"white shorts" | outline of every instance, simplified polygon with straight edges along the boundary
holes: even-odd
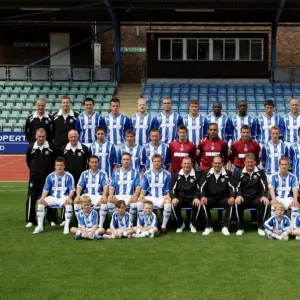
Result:
[[[155,208],[161,208],[163,206],[163,202],[164,198],[162,197],[159,198],[159,197],[146,196],[145,199],[152,202]]]
[[[133,195],[115,195],[115,197],[119,200],[124,200],[126,204],[127,205],[129,201],[132,196]]]
[[[51,196],[47,196],[45,199],[45,200],[49,206],[59,205],[60,206],[64,206],[65,201],[69,197],[65,196],[62,198],[58,198]]]
[[[293,202],[293,198],[291,197],[287,198],[277,198],[278,201],[283,204],[286,210],[290,209],[289,208],[290,203]]]
[[[91,198],[92,202],[92,206],[97,206],[98,203],[102,197],[101,195],[84,194],[82,196],[81,194],[81,198],[83,196],[89,196]]]

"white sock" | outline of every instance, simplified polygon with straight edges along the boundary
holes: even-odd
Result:
[[[132,224],[133,224],[136,218],[137,208],[137,203],[134,203],[130,204],[129,215],[130,213],[130,220]]]
[[[39,228],[43,229],[43,226],[45,214],[45,206],[42,204],[38,204],[37,212],[38,226]]]
[[[170,203],[166,203],[165,205],[164,203],[163,217],[162,228],[166,228],[168,220],[169,220],[171,212],[171,205]]]
[[[271,217],[275,216],[275,208],[272,204],[271,209]]]
[[[101,204],[100,207],[100,213],[99,224],[99,228],[103,228],[103,225],[107,215],[108,205],[106,204]]]
[[[74,210],[76,218],[77,218],[78,214],[81,209],[81,205],[79,204],[74,204]]]
[[[295,206],[291,207],[291,223],[294,224],[295,224],[295,220],[299,212],[299,208],[297,207],[293,207]]]
[[[123,231],[122,236],[127,237],[128,236],[127,232],[124,232]]]
[[[115,212],[115,204],[111,203],[109,203],[107,204],[108,208],[108,209],[111,215]]]
[[[137,202],[137,214],[139,218],[140,216],[140,215],[143,211],[143,202]]]
[[[65,228],[69,228],[70,223],[72,216],[72,205],[65,205]]]

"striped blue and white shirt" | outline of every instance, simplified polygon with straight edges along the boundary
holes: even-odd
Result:
[[[183,117],[183,125],[185,125],[188,129],[188,140],[193,142],[196,146],[206,135],[207,137],[208,126],[208,122],[206,118],[202,115],[199,114],[197,117],[193,117],[188,114]]]
[[[85,227],[87,232],[89,232],[93,229],[92,228],[98,225],[98,216],[97,212],[93,209],[91,209],[91,211],[87,214],[82,210],[78,213],[77,217],[78,223],[78,227],[82,227],[83,226]]]
[[[285,131],[284,134],[284,141],[286,141],[292,143],[297,142],[298,138],[298,132],[297,134],[298,129],[300,126],[300,113],[299,115],[295,117],[289,113],[284,116]]]
[[[153,118],[148,112],[144,115],[140,115],[139,113],[136,113],[132,115],[131,120],[135,134],[135,141],[137,145],[143,146],[147,144],[150,140],[149,135],[150,135],[150,131],[152,128],[152,122]]]
[[[147,170],[150,170],[152,167],[152,157],[154,154],[158,154],[162,155],[163,161],[162,167],[164,168],[168,168],[171,162],[170,156],[169,149],[168,145],[164,143],[161,143],[157,146],[153,146],[152,143],[148,143],[147,145],[143,147],[141,157],[141,163],[143,167]]]
[[[146,192],[145,194],[146,196],[150,196],[158,198],[164,197],[169,191],[170,181],[170,174],[162,168],[157,174],[153,169],[146,171],[144,175],[142,187],[142,190]]]
[[[143,211],[141,214],[140,212],[137,222],[137,226],[140,227],[157,227],[157,219],[156,215],[152,212],[150,215],[146,215],[145,211],[144,213]]]
[[[131,168],[135,170],[140,171],[141,169],[141,155],[142,149],[143,147],[139,145],[135,145],[134,147],[130,147],[126,145],[126,143],[122,144],[118,152],[118,154],[117,161],[119,166],[121,166],[121,160],[123,153],[128,152],[126,153],[130,153],[131,157]]]
[[[130,118],[123,114],[120,114],[116,116],[110,115],[112,114],[108,114],[104,117],[104,121],[106,129],[106,136],[108,141],[116,145],[119,145],[125,142],[125,133],[128,129],[132,129],[132,124]]]
[[[136,189],[136,188],[141,186],[140,179],[140,175],[138,171],[131,169],[130,168],[127,172],[123,171],[122,167],[113,172],[111,179],[110,187],[115,189],[114,190],[114,194],[117,195],[133,195]]]
[[[90,147],[89,149],[90,155],[94,155],[98,156],[99,160],[99,162],[98,169],[106,173],[109,178],[111,177],[113,170],[114,165],[117,164],[117,156],[115,148],[113,144],[106,141],[106,142],[102,144],[97,141],[95,141]]]
[[[280,172],[277,172],[271,176],[271,187],[273,187],[274,188],[276,197],[283,198],[293,197],[293,188],[297,188],[298,186],[298,181],[296,177],[296,176],[289,172],[288,172],[286,177],[282,177],[279,173]]]
[[[272,174],[279,171],[279,161],[282,156],[287,157],[288,155],[288,148],[281,140],[276,144],[274,144],[270,141],[265,143],[263,147],[262,148],[262,156],[261,161],[266,173],[268,174]]]
[[[95,141],[96,139],[95,133],[95,129],[100,126],[104,126],[104,124],[103,120],[101,116],[98,112],[94,112],[91,116],[87,115],[85,112],[80,113],[76,121],[76,130],[78,131],[79,135],[79,141],[82,143],[91,143]]]
[[[247,116],[242,117],[237,114],[236,114],[231,117],[233,128],[232,143],[233,143],[241,138],[241,128],[243,125],[247,125],[249,126],[251,131],[250,132],[252,138],[255,138],[256,136],[256,119],[250,115],[245,115]]]
[[[45,182],[44,191],[47,191],[49,196],[51,196],[59,199],[69,195],[70,191],[75,191],[74,184],[74,179],[72,175],[68,172],[64,172],[63,176],[59,176],[55,173],[57,172],[51,172],[47,177]]]
[[[119,229],[123,230],[132,228],[132,224],[130,220],[130,216],[128,212],[124,212],[124,215],[122,216],[119,215],[118,212],[114,212],[111,219],[110,228]]]
[[[295,219],[294,221],[293,228],[299,228],[300,230],[300,214],[298,214]]]
[[[256,123],[257,123],[257,132],[258,140],[256,140],[260,143],[265,143],[271,139],[270,135],[270,131],[273,126],[278,126],[280,129],[280,136],[283,136],[284,134],[285,129],[285,125],[282,117],[275,114],[274,114],[270,117],[269,117],[264,114],[265,115],[262,115],[258,116]]]
[[[176,112],[172,111],[172,113],[168,115],[167,116],[164,112],[160,112],[157,116],[153,118],[153,123],[152,127],[155,128],[159,129],[162,142],[168,144],[172,141],[177,139],[177,129],[182,123],[182,117]]]
[[[84,194],[99,195],[103,195],[103,188],[107,186],[108,186],[108,178],[105,172],[99,170],[94,174],[90,171],[92,170],[87,170],[83,172],[82,173],[79,180],[78,185],[79,186],[81,187]]]
[[[292,172],[298,179],[300,182],[300,143],[298,142],[293,144],[292,144],[289,150],[289,154],[290,162],[292,166]]]
[[[276,215],[269,218],[269,219],[265,221],[264,226],[264,228],[270,231],[278,230],[285,231],[291,229],[291,222],[289,218],[285,215],[280,219],[278,219]]]
[[[232,134],[232,122],[229,116],[222,114],[218,117],[217,117],[212,113],[207,116],[208,125],[211,123],[216,123],[218,126],[218,137],[226,142],[228,142],[230,136],[231,138]]]

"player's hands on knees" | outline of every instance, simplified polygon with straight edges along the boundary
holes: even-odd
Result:
[[[74,198],[74,203],[76,204],[80,204],[80,196],[76,196],[75,200]]]
[[[108,197],[104,196],[103,195],[100,199],[99,204],[98,202],[98,206],[100,204],[107,204],[108,200]]]
[[[199,199],[195,198],[193,201],[193,205],[197,207],[200,207],[201,205],[201,201]]]
[[[228,200],[228,204],[231,206],[232,206],[235,204],[235,200],[234,197],[230,197]]]
[[[144,197],[142,197],[140,196],[137,200],[137,202],[144,202],[145,201]]]
[[[200,198],[201,204],[206,205],[207,205],[207,198],[205,197],[203,197],[201,199]]]
[[[244,200],[242,196],[238,196],[235,201],[235,204],[240,205],[243,201],[244,203]]]
[[[114,205],[117,201],[117,198],[114,196],[109,196],[108,199],[109,204],[110,203],[114,203]]]
[[[299,202],[294,200],[291,202],[291,206],[295,207],[299,207]]]
[[[65,202],[65,204],[70,205],[73,203],[72,198],[70,197],[68,197]]]
[[[38,204],[43,204],[41,205],[47,206],[48,204],[45,200],[44,198],[40,198],[38,201]]]
[[[132,203],[136,203],[138,199],[139,198],[135,195],[132,195],[130,198],[130,199],[128,204]]]
[[[263,197],[259,200],[262,202],[266,205],[270,204],[269,203],[269,202],[268,198],[264,197]]]
[[[271,201],[272,206],[273,205],[277,205],[278,203],[278,202],[277,198],[273,199]]]
[[[274,233],[277,234],[282,234],[282,230],[274,230]]]
[[[175,197],[172,201],[173,208],[174,207],[176,207],[179,202],[180,201],[176,198]]]
[[[168,195],[164,196],[164,200],[163,198],[164,203],[171,203],[171,197]]]

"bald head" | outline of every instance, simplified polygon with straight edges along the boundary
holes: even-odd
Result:
[[[147,105],[146,99],[142,98],[139,98],[138,101],[138,112],[143,115],[146,113],[146,103]]]
[[[70,130],[68,133],[68,139],[71,144],[72,147],[76,147],[78,143],[78,138],[79,136],[77,131],[75,130]]]
[[[38,98],[36,103],[37,113],[39,116],[43,116],[45,114],[45,110],[46,104],[45,100],[41,98]]]

